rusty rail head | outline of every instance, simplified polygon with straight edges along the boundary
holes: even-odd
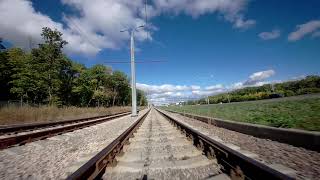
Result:
[[[231,176],[235,174],[239,175],[243,175],[243,179],[287,179],[289,180],[296,179],[292,177],[277,170],[272,168],[265,164],[252,158],[248,157],[241,153],[205,135],[198,131],[191,128],[180,122],[176,120],[171,116],[162,111],[163,110],[155,109],[163,115],[169,120],[176,126],[193,141],[194,145],[201,148],[202,151],[208,156],[215,157],[220,165],[222,165],[224,171]]]
[[[150,109],[147,111],[133,124],[117,138],[101,151],[96,155],[89,160],[88,162],[83,165],[66,179],[69,180],[91,179],[95,179],[102,176],[106,167],[110,164],[114,163],[116,155],[122,150],[124,144],[142,123],[143,121],[146,117],[150,110]]]

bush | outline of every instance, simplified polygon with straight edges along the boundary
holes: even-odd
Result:
[[[248,87],[232,91],[232,92],[220,94],[213,96],[209,97],[210,104],[216,104],[221,102],[226,103],[230,101],[231,102],[251,101],[255,100],[270,99],[274,98],[287,97],[299,95],[315,93],[320,93],[320,76],[308,76],[304,79],[295,81],[291,81],[275,84],[273,85],[274,89],[269,83],[259,87]],[[206,104],[206,100],[202,99],[198,101],[194,101],[195,103]]]
[[[300,95],[305,94],[320,93],[320,89],[318,88],[302,88],[304,89],[299,89],[297,93]]]

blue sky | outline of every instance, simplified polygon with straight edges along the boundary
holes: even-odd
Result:
[[[218,93],[246,86],[254,86],[272,82],[284,81],[310,74],[319,74],[320,60],[320,0],[301,1],[283,0],[229,0],[222,2],[215,0],[194,1],[190,0],[154,0],[149,2],[148,8],[149,24],[150,28],[137,33],[136,44],[138,50],[136,54],[136,60],[165,60],[161,63],[137,64],[137,77],[138,87],[148,93],[149,99],[155,102],[168,102],[173,99],[195,98]],[[37,27],[47,26],[61,30],[64,34],[65,38],[71,42],[65,50],[72,59],[89,66],[107,61],[129,61],[129,35],[124,33],[119,33],[122,27],[130,27],[144,23],[144,9],[142,0],[133,1],[71,0],[26,1],[22,0],[3,0],[0,4],[0,9],[4,7],[11,10],[0,12],[0,16],[7,17],[11,23],[5,22],[0,23],[0,35],[8,42],[14,46],[26,47],[30,38],[35,45],[40,39]],[[115,70],[121,70],[130,75],[130,64],[108,64]],[[16,28],[23,23],[27,24],[22,29]]]

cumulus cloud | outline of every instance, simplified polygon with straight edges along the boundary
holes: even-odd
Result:
[[[137,83],[137,88],[143,90],[146,94],[150,102],[157,104],[163,104],[175,102],[192,100],[202,98],[208,96],[230,91],[241,88],[253,86],[262,86],[271,82],[266,80],[275,74],[275,71],[271,69],[268,70],[256,72],[250,75],[247,80],[239,82],[234,83],[228,86],[221,84],[216,84],[208,86],[203,87],[196,85],[187,86],[185,85],[174,85],[170,84],[158,85],[152,85]],[[272,81],[275,82],[281,82],[279,81]]]
[[[247,86],[254,85],[260,85],[257,83],[260,83],[266,79],[274,75],[275,73],[275,71],[271,69],[271,70],[262,71],[256,72],[249,76],[249,79],[244,82],[243,85]]]
[[[146,93],[149,94],[153,94],[158,93],[156,94],[169,92],[184,91],[191,90],[192,88],[188,86],[182,85],[173,85],[169,84],[157,85],[149,85],[145,84],[137,83],[137,88],[142,90]]]
[[[305,36],[309,34],[315,33],[312,35],[316,34],[317,37],[317,33],[316,31],[320,29],[320,20],[313,20],[303,24],[297,25],[296,27],[296,31],[290,33],[288,37],[288,40],[291,41],[297,41],[301,39]]]
[[[157,12],[161,12],[172,13],[176,14],[183,13],[190,15],[195,18],[202,15],[210,13],[218,13],[224,17],[224,19],[232,23],[235,28],[246,29],[252,26],[257,22],[251,19],[245,19],[242,12],[246,7],[249,1],[247,0],[202,0],[201,1],[197,0],[170,0],[172,1],[164,0],[154,0],[155,8]]]
[[[232,27],[243,29],[247,29],[255,25],[256,23],[256,21],[251,19],[247,20],[245,20],[241,17],[239,17],[235,19],[234,22],[234,26]]]
[[[201,98],[201,97],[215,94],[216,93],[222,92],[224,89],[223,85],[219,84],[206,87],[202,88],[200,86],[194,85],[189,86],[183,85],[174,85],[170,84],[156,85],[151,85],[139,83],[137,83],[137,89],[143,90],[146,94],[150,102],[156,103],[163,102],[169,102],[186,101],[188,100]]]
[[[201,98],[202,97],[219,93],[224,91],[225,89],[223,85],[221,84],[213,85],[201,88],[201,86],[195,85],[188,86],[184,85],[174,85],[170,84],[156,85],[151,85],[139,83],[137,83],[137,88],[144,91],[146,94],[150,102],[156,103],[163,102],[171,102],[184,101]]]
[[[205,90],[212,91],[213,90],[222,89],[223,87],[223,85],[221,84],[216,84],[218,85],[214,85],[206,87],[205,86]]]
[[[280,30],[276,29],[275,29],[270,32],[263,32],[258,35],[261,39],[266,40],[270,40],[275,39],[279,37],[280,37],[281,33]]]
[[[87,41],[83,39],[83,38],[80,34],[75,32],[71,29],[64,28],[63,24],[53,21],[50,17],[39,12],[36,12],[32,5],[31,1],[21,0],[2,0],[0,3],[0,17],[5,17],[6,19],[0,21],[0,36],[9,41],[15,45],[19,47],[25,48],[29,48],[30,42],[34,44],[41,42],[41,38],[40,35],[43,27],[48,27],[59,30],[64,34],[63,37],[70,43],[66,46],[66,50],[70,52],[74,52],[95,53],[99,51],[99,48],[92,45]],[[98,42],[98,43],[102,41],[97,36],[92,38]]]
[[[202,88],[200,86],[192,85],[191,88],[193,90],[198,90]]]
[[[28,47],[30,38],[36,44],[42,40],[40,36],[42,28],[46,26],[61,31],[63,34],[63,38],[69,42],[65,49],[69,53],[79,53],[93,55],[106,48],[111,49],[118,49],[124,41],[129,38],[128,33],[121,33],[120,30],[126,27],[131,27],[144,24],[144,20],[142,16],[134,15],[139,13],[139,7],[142,7],[142,1],[137,1],[136,3],[129,1],[120,1],[112,0],[108,1],[98,0],[62,0],[62,3],[78,11],[81,16],[72,16],[64,15],[63,21],[65,22],[66,26],[59,22],[53,21],[50,17],[35,10],[31,2],[26,0],[2,0],[0,3],[0,16],[8,18],[5,21],[0,21],[0,35],[14,44],[20,47]],[[147,39],[147,33],[145,30],[141,30],[136,34],[136,38],[141,41]]]
[[[265,81],[269,78],[274,75],[275,75],[275,71],[271,69],[271,70],[262,71],[256,72],[250,75],[247,80],[239,82],[234,83],[230,86],[226,88],[229,90],[239,89],[241,88],[253,86],[262,86],[262,85],[270,83],[269,81]]]
[[[233,89],[239,89],[244,87],[244,83],[242,82],[238,82],[234,83],[228,88]]]
[[[61,0],[62,4],[78,12],[71,14],[63,14],[63,19],[59,23],[48,16],[35,10],[31,1],[27,0],[0,0],[0,17],[4,17],[7,19],[0,21],[0,36],[18,46],[28,48],[31,39],[35,45],[41,42],[41,28],[46,26],[63,32],[63,38],[69,42],[65,49],[66,53],[72,53],[93,55],[98,53],[103,49],[117,49],[122,47],[129,38],[129,34],[120,32],[123,28],[134,27],[145,23],[144,6],[144,0],[137,0],[133,1],[123,0]],[[177,15],[183,13],[195,18],[205,14],[216,13],[222,16],[227,21],[232,23],[234,27],[245,29],[255,24],[254,20],[248,20],[244,18],[243,10],[245,9],[249,1],[247,0],[204,0],[200,1],[196,0],[154,0],[147,6],[149,19],[162,15],[170,14]],[[152,40],[152,31],[158,28],[149,23],[148,29],[142,29],[135,34],[138,41],[143,41],[147,39]]]

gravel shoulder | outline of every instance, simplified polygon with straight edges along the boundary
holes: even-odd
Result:
[[[197,120],[193,119],[174,113],[169,112],[165,112],[175,117],[179,121],[186,124],[195,129],[211,137],[218,137],[225,142],[233,144],[240,147],[242,149],[257,154],[264,161],[271,164],[281,164],[290,168],[297,171],[297,179],[318,179],[320,176],[320,153],[302,148],[292,146],[287,144],[281,143],[267,139],[262,139],[252,136],[240,133],[226,129],[207,124]]]
[[[43,140],[30,143],[23,146],[18,146],[3,150],[0,151],[0,179],[64,179],[95,155],[114,140],[140,117],[147,111],[145,110],[140,112],[138,117],[131,117],[130,115],[119,118],[103,123],[60,135]]]

